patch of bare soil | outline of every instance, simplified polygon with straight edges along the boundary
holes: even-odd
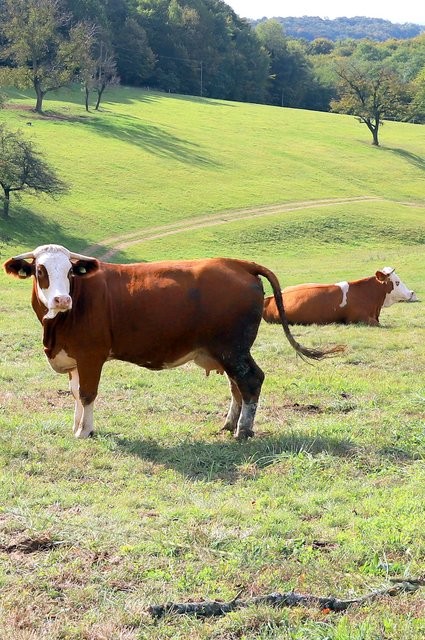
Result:
[[[14,553],[16,552],[24,554],[29,554],[41,551],[48,551],[63,543],[63,542],[55,540],[49,532],[45,532],[40,534],[32,536],[23,535],[22,533],[17,536],[6,544],[0,544],[0,551],[8,553]]]

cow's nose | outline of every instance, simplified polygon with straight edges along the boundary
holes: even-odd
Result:
[[[67,295],[60,295],[54,297],[53,300],[55,307],[61,309],[70,309],[72,305],[72,300],[71,296]]]

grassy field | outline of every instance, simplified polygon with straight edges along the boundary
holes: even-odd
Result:
[[[425,590],[376,601],[340,614],[311,609],[246,608],[219,619],[202,620],[172,616],[155,623],[146,611],[150,604],[213,598],[227,600],[288,590],[347,598],[375,590],[396,577],[425,577],[425,536],[424,394],[425,334],[423,303],[395,305],[382,311],[380,329],[359,326],[295,327],[294,334],[305,346],[346,343],[346,355],[311,366],[296,358],[279,327],[262,325],[252,354],[266,373],[254,439],[240,445],[220,431],[230,399],[226,380],[217,375],[206,376],[194,366],[154,373],[119,362],[105,365],[95,416],[96,438],[77,442],[72,435],[73,404],[67,390],[67,378],[52,373],[43,356],[40,327],[30,307],[30,283],[14,281],[1,274],[0,331],[0,640],[280,639],[289,640],[419,640],[425,632]],[[382,148],[372,148],[367,131],[353,119],[342,116],[172,96],[123,89],[110,94],[102,112],[85,115],[78,92],[64,92],[45,105],[49,117],[39,118],[28,110],[33,100],[16,92],[0,120],[24,129],[73,187],[68,195],[57,201],[26,198],[12,205],[12,220],[0,223],[0,260],[45,242],[62,242],[76,251],[134,231],[136,241],[113,257],[122,261],[227,255],[253,259],[275,269],[283,286],[306,281],[336,281],[370,275],[387,264],[395,267],[405,283],[424,299],[425,202],[423,189],[425,128],[388,122],[381,133]],[[210,215],[281,203],[283,211],[142,241],[144,229]],[[285,211],[284,204],[309,201],[311,205]],[[340,200],[364,196],[376,199],[347,203]],[[328,198],[332,200],[326,207],[312,202]]]

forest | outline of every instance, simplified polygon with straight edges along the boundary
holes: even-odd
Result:
[[[326,38],[333,41],[348,39],[369,39],[377,41],[383,41],[391,39],[404,39],[416,37],[425,31],[425,26],[412,23],[399,24],[383,19],[358,16],[354,17],[339,17],[334,19],[324,18],[317,16],[304,16],[300,17],[279,17],[273,18],[281,24],[286,35],[293,38],[312,41],[318,38]],[[250,21],[254,27],[268,19],[264,18]]]
[[[329,112],[341,102],[341,68],[348,65],[358,73],[367,68],[369,74],[391,73],[392,86],[397,85],[398,102],[384,115],[392,119],[421,123],[425,120],[425,34],[418,25],[392,25],[388,22],[363,18],[324,20],[313,18],[301,29],[303,19],[277,18],[265,19],[252,23],[240,17],[223,0],[0,0],[0,85],[26,83],[28,67],[42,67],[34,52],[28,52],[22,34],[34,14],[39,16],[46,6],[53,6],[59,21],[58,32],[64,43],[49,48],[65,51],[68,33],[70,43],[80,51],[79,57],[74,55],[72,76],[85,86],[87,95],[97,85],[98,93],[111,83],[148,88],[166,92]],[[35,18],[30,32],[37,32],[42,42],[44,27],[38,25]],[[15,72],[12,80],[9,71]],[[335,27],[330,31],[324,27]]]

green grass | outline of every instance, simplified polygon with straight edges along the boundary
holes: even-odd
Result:
[[[382,129],[382,148],[372,148],[367,129],[348,116],[181,97],[127,89],[107,93],[103,111],[86,114],[81,105],[81,94],[77,89],[54,100],[45,100],[46,118],[27,111],[33,106],[33,98],[15,95],[13,104],[27,110],[9,108],[0,113],[0,118],[11,126],[20,127],[40,148],[72,187],[69,195],[58,200],[24,198],[21,209],[14,206],[15,217],[10,226],[15,240],[25,245],[53,235],[78,249],[111,235],[213,212],[266,204],[366,195],[410,202],[423,199],[422,179],[424,166],[422,152],[425,142],[425,132],[422,126],[388,122]]]
[[[147,613],[149,604],[207,598],[231,599],[242,589],[242,597],[292,590],[344,598],[362,594],[384,585],[392,576],[424,576],[425,397],[423,384],[425,333],[422,304],[399,304],[382,311],[380,329],[358,326],[294,327],[294,335],[306,346],[347,343],[346,355],[310,366],[296,358],[279,327],[262,325],[252,353],[266,374],[256,425],[257,438],[240,445],[220,431],[230,397],[225,379],[191,366],[154,373],[115,361],[105,365],[95,416],[97,436],[89,441],[76,441],[71,434],[73,404],[67,390],[67,379],[50,371],[42,351],[40,327],[30,307],[30,283],[15,281],[0,273],[0,638],[65,640],[148,639],[418,640],[425,632],[424,591],[380,600],[338,615],[310,609],[278,610],[265,607],[240,610],[221,619],[204,621],[183,617],[153,622]],[[1,227],[1,259],[42,242],[62,242],[77,250],[115,235],[208,214],[282,202],[282,212],[193,230],[123,247],[113,260],[137,260],[230,255],[256,260],[274,269],[284,285],[314,280],[325,282],[365,276],[386,265],[394,265],[405,283],[424,299],[423,127],[387,122],[382,133],[382,149],[373,149],[366,131],[355,120],[342,116],[170,96],[124,89],[110,94],[104,112],[85,115],[77,92],[63,92],[45,108],[69,119],[39,118],[17,108],[0,112],[0,118],[25,129],[73,185],[70,195],[55,202],[25,198],[12,209],[12,219]],[[284,210],[283,203],[366,195],[381,199]],[[33,101],[14,94],[14,104],[27,107]]]

